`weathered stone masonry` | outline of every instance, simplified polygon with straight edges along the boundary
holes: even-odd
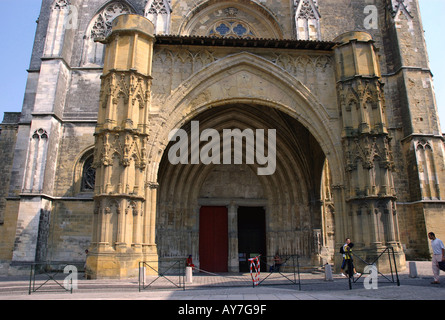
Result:
[[[244,245],[238,224],[247,207],[253,212],[264,212],[264,254],[299,254],[307,267],[339,261],[338,246],[349,236],[366,255],[388,246],[394,247],[400,265],[407,259],[428,259],[431,253],[426,235],[429,230],[444,238],[444,141],[439,122],[418,4],[416,0],[388,0],[362,1],[340,0],[236,0],[127,0],[43,0],[21,115],[7,113],[3,121],[0,141],[2,162],[0,196],[0,270],[3,275],[27,271],[26,263],[40,261],[86,262],[91,277],[131,277],[137,273],[137,262],[148,259],[161,266],[192,253],[196,265],[200,264],[201,233],[199,219],[207,207],[221,207],[227,213],[227,270],[236,272],[240,269],[239,251]],[[166,156],[172,145],[168,138],[170,130],[182,128],[189,132],[191,121],[199,121],[201,129],[277,129],[277,170],[273,176],[256,176],[258,165],[172,165]],[[377,29],[366,30],[364,7],[373,4],[377,10]],[[90,249],[88,259],[83,252]]]

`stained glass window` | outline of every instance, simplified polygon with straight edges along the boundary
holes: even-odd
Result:
[[[217,27],[215,29],[219,34],[223,36],[227,34],[230,30],[230,29],[226,24],[222,23]]]
[[[94,167],[92,166],[93,162],[93,156],[90,156],[85,162],[83,167],[81,191],[84,192],[89,192],[94,191],[95,183],[96,171]]]
[[[237,24],[233,29],[233,30],[237,35],[241,37],[245,35],[247,32],[247,28],[246,28],[242,25],[241,24]]]
[[[226,20],[222,22],[220,21],[214,24],[210,29],[208,33],[209,36],[216,37],[239,38],[255,38],[255,35],[247,24],[243,22],[234,20]]]

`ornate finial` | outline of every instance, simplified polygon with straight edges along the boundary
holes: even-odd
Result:
[[[396,17],[397,16],[399,12],[401,12],[407,16],[408,18],[412,19],[413,17],[411,14],[409,6],[408,0],[392,0],[392,4],[391,13],[393,17]]]

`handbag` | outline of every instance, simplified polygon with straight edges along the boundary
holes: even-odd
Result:
[[[440,261],[439,263],[438,261],[439,268],[440,270],[445,271],[445,261]]]

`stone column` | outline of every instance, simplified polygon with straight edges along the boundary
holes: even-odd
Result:
[[[145,182],[147,163],[145,148],[148,135],[147,129],[150,99],[154,31],[152,23],[147,19],[137,15],[121,15],[113,21],[111,34],[103,41],[106,46],[104,68],[102,78],[100,106],[95,134],[96,140],[94,165],[97,171],[95,194],[95,215],[100,215],[94,219],[94,232],[100,233],[94,235],[91,249],[87,261],[87,270],[92,278],[124,278],[138,276],[138,262],[157,259],[157,252],[150,251],[149,258],[145,253],[142,241],[153,244],[154,240],[151,234],[148,239],[144,235],[150,232],[153,224],[155,215],[152,211],[154,199],[147,199],[147,194],[143,187],[149,185]]]
[[[157,252],[155,240],[156,230],[156,222],[157,200],[157,193],[159,186],[157,183],[149,182],[146,188],[146,196],[145,211],[144,222],[143,245],[143,250],[146,255],[150,255],[157,260]]]
[[[229,258],[228,264],[229,272],[239,272],[238,239],[238,206],[232,202],[228,207],[228,227],[229,255],[228,260]]]

